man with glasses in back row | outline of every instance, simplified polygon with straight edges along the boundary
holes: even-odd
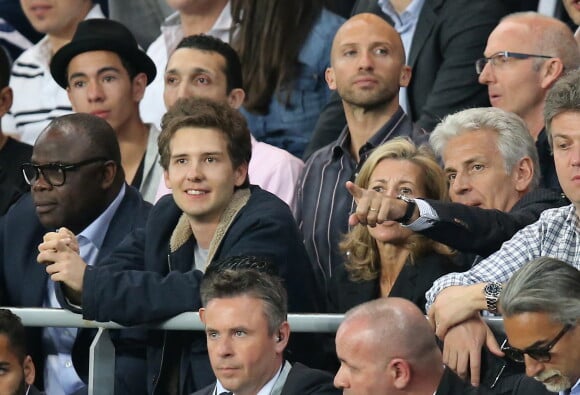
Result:
[[[504,18],[490,34],[484,53],[484,57],[475,62],[480,84],[487,85],[489,98],[491,105],[519,115],[524,121],[536,143],[538,151],[542,178],[539,187],[561,190],[555,171],[553,158],[548,143],[544,125],[543,108],[548,91],[555,82],[567,72],[580,67],[580,53],[577,44],[569,27],[559,20],[532,12],[512,14]]]
[[[151,206],[143,200],[139,192],[126,184],[116,134],[106,121],[90,114],[73,114],[54,119],[40,135],[34,146],[31,161],[22,166],[23,174],[32,191],[24,195],[0,221],[0,306],[61,308],[56,298],[54,284],[42,266],[37,264],[37,247],[43,240],[43,235],[48,231],[66,227],[76,234],[81,256],[92,265],[108,255],[119,242],[134,228],[144,225]],[[85,328],[28,328],[29,350],[41,373],[37,375],[36,384],[50,394],[84,394],[87,390],[88,356],[90,343],[95,331]],[[113,341],[116,347],[117,393],[130,394],[141,394],[145,392],[144,374],[145,362],[145,350],[140,333],[135,330],[124,330],[113,333]]]

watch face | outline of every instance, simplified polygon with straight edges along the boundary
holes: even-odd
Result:
[[[501,284],[496,282],[491,282],[493,283],[489,283],[486,285],[484,290],[486,295],[494,296],[498,296],[501,292],[502,288]]]

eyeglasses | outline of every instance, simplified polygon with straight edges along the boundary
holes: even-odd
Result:
[[[107,161],[108,159],[104,157],[96,157],[98,158],[89,159],[73,164],[51,163],[40,165],[29,163],[25,163],[21,165],[21,169],[26,182],[30,185],[37,181],[41,174],[47,183],[54,187],[62,186],[66,181],[66,172],[77,170],[86,165],[98,162]]]
[[[554,339],[544,346],[534,348],[532,347],[522,350],[510,346],[506,341],[502,347],[502,349],[507,357],[517,362],[524,362],[524,355],[526,354],[535,360],[541,362],[549,362],[551,359],[551,355],[550,351],[556,344],[573,326],[572,324],[566,324]]]
[[[476,71],[478,75],[482,73],[485,66],[488,62],[495,66],[501,66],[508,63],[510,58],[517,59],[542,58],[549,59],[553,57],[551,56],[519,53],[515,52],[502,51],[494,54],[489,57],[479,58],[475,63]]]

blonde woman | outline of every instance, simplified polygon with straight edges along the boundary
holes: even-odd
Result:
[[[425,293],[431,286],[434,280],[447,273],[457,271],[451,260],[451,253],[450,249],[410,230],[395,221],[387,221],[374,227],[359,224],[352,228],[339,246],[346,257],[345,265],[336,269],[329,284],[329,307],[332,312],[342,313],[361,303],[384,296],[395,296],[408,299],[424,311]],[[427,147],[418,148],[411,142],[403,138],[396,138],[378,147],[369,157],[361,169],[355,182],[361,188],[370,189],[395,197],[401,195],[413,198],[419,197],[442,200],[447,199],[447,185],[444,173]]]

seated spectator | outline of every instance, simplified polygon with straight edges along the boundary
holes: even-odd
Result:
[[[41,394],[33,384],[35,379],[36,372],[33,360],[27,353],[26,336],[25,329],[21,322],[20,318],[7,309],[0,309],[0,365],[2,368],[2,373],[0,376],[0,393],[7,395],[39,395]]]
[[[485,46],[486,38],[501,18],[508,12],[505,6],[506,0],[441,0],[435,1],[413,0],[358,0],[353,9],[353,15],[368,12],[372,12],[389,22],[401,36],[409,67],[413,70],[413,77],[407,87],[401,88],[399,101],[412,122],[430,132],[444,116],[470,107],[489,106],[489,101],[484,88],[477,84],[477,75],[472,65],[475,59],[479,58]],[[321,114],[304,158],[308,157],[317,149],[336,139],[345,123],[344,113],[338,96],[334,95]]]
[[[343,18],[325,9],[322,0],[232,0],[232,16],[234,25],[238,27],[231,42],[240,55],[244,85],[247,96],[242,110],[255,137],[259,140],[287,150],[294,155],[301,157],[308,143],[321,110],[326,103],[330,93],[324,79],[325,72],[330,63],[330,54],[332,39],[343,22]]]
[[[557,80],[563,76],[566,71],[574,70],[580,66],[580,52],[569,28],[562,22],[554,18],[531,12],[513,14],[505,17],[489,35],[483,58],[476,61],[476,69],[479,75],[479,82],[487,86],[491,105],[516,114],[522,118],[535,141],[538,153],[541,172],[540,186],[562,192],[554,166],[554,159],[548,143],[543,114],[544,104],[549,90]]]
[[[427,295],[428,305],[432,304],[429,313],[438,329],[437,334],[446,339],[457,336],[456,344],[463,343],[464,347],[460,347],[449,356],[454,360],[459,360],[464,362],[452,367],[466,373],[471,370],[471,381],[478,381],[479,375],[478,356],[484,343],[494,354],[503,355],[497,343],[479,316],[480,310],[487,310],[497,314],[497,301],[502,283],[508,280],[516,270],[529,261],[542,256],[551,256],[580,269],[580,262],[577,258],[580,254],[580,234],[578,230],[578,218],[580,206],[580,186],[577,182],[580,162],[580,132],[576,126],[580,120],[580,71],[574,70],[558,80],[548,94],[544,110],[544,114],[549,141],[553,150],[556,170],[564,192],[572,204],[559,208],[544,211],[538,221],[517,232],[512,239],[504,243],[501,249],[466,272],[449,274],[436,281]],[[469,359],[476,364],[467,364],[467,353]]]
[[[0,216],[4,214],[8,208],[17,197],[28,189],[21,172],[20,167],[22,163],[29,161],[32,151],[32,147],[4,134],[0,125]],[[10,70],[10,64],[6,52],[0,47],[0,119],[8,112],[12,104],[13,92],[9,86]]]
[[[425,302],[425,293],[436,279],[449,272],[457,271],[450,258],[451,252],[444,246],[413,232],[400,224],[407,222],[404,212],[400,217],[373,227],[358,224],[351,229],[340,246],[342,252],[346,254],[346,262],[344,266],[337,267],[330,281],[329,298],[329,307],[332,312],[344,313],[351,308],[362,303],[379,297],[392,296],[401,297],[409,300],[423,310]],[[401,138],[396,138],[376,148],[361,168],[355,182],[358,187],[371,189],[382,195],[396,199],[429,198],[443,201],[447,198],[447,187],[444,173],[427,147],[416,148],[413,143]],[[371,207],[371,211],[377,210]]]
[[[193,35],[185,38],[178,44],[177,48],[170,56],[165,72],[165,86],[164,95],[165,107],[170,108],[179,98],[196,97],[204,97],[226,103],[238,110],[244,101],[245,93],[242,87],[241,65],[238,55],[230,46],[219,39],[208,35]],[[274,194],[291,206],[295,198],[297,181],[304,166],[303,162],[286,151],[268,144],[256,140],[252,134],[251,138],[252,148],[252,157],[250,161],[248,171],[251,182]],[[171,192],[161,181],[156,199]]]
[[[346,182],[353,179],[370,154],[376,147],[397,136],[408,137],[418,144],[427,138],[421,130],[416,129],[399,105],[398,94],[400,87],[408,85],[411,75],[410,68],[405,65],[405,55],[400,36],[386,21],[373,14],[358,14],[343,24],[336,34],[332,45],[331,66],[325,75],[330,89],[337,90],[342,98],[348,123],[337,140],[314,153],[306,164],[298,188],[295,211],[295,216],[300,227],[311,261],[324,284],[331,278],[335,269],[343,264],[344,258],[338,246],[341,239],[348,231],[348,216],[355,202],[344,187]]]
[[[31,193],[24,195],[0,221],[0,290],[4,290],[4,296],[0,302],[1,306],[62,308],[55,295],[55,287],[43,267],[36,262],[37,248],[46,232],[66,227],[78,235],[74,243],[80,245],[80,255],[91,265],[98,265],[131,230],[144,224],[150,207],[134,189],[125,184],[118,145],[114,131],[105,121],[89,114],[72,114],[54,119],[39,137],[33,149],[31,162],[23,165],[24,177],[31,186]],[[40,328],[30,327],[28,331],[29,349],[42,374],[37,375],[37,384],[49,394],[70,393],[85,390],[88,377],[89,347],[96,330],[52,327]],[[117,351],[116,368],[116,388],[122,394],[143,394],[145,385],[140,386],[145,362],[144,349],[139,331],[112,331],[112,337]]]
[[[81,22],[71,41],[60,49],[53,57],[50,66],[52,75],[56,82],[66,90],[74,111],[93,114],[106,120],[116,132],[121,152],[121,159],[127,183],[140,191],[146,201],[154,202],[156,193],[162,174],[157,147],[159,131],[155,125],[142,123],[139,111],[139,103],[143,96],[146,85],[155,78],[156,70],[152,60],[139,48],[135,39],[129,30],[120,23],[105,19],[94,19]]]
[[[412,214],[407,224],[410,229],[465,253],[472,253],[485,257],[496,251],[520,229],[536,221],[544,210],[569,204],[567,200],[554,191],[536,187],[540,179],[536,148],[523,121],[517,115],[495,108],[476,108],[466,110],[447,116],[431,134],[431,144],[442,161],[450,183],[449,192],[453,204],[430,199],[415,199]],[[371,190],[362,190],[350,184],[350,188],[357,202],[356,213],[351,216],[351,224],[361,223],[373,225],[401,217],[409,207],[409,203],[378,194]],[[469,267],[474,262],[472,258],[464,263]],[[378,211],[369,211],[370,206]]]
[[[473,395],[500,394],[495,390],[489,390],[482,387],[476,388],[463,381],[452,371],[443,364],[442,355],[428,322],[417,307],[406,299],[388,297],[377,299],[360,305],[348,311],[336,334],[336,349],[341,365],[334,381],[336,387],[343,389],[345,394],[361,395],[398,393],[402,394]],[[550,395],[536,381],[523,376],[514,379],[510,395]]]
[[[568,390],[572,394],[580,393],[580,308],[580,271],[569,265],[554,258],[540,257],[525,265],[514,273],[500,294],[499,309],[504,318],[504,325],[509,342],[508,346],[502,348],[506,355],[519,362],[525,363],[527,374],[544,384],[550,392],[564,392]]]
[[[200,308],[199,283],[202,272],[216,260],[230,256],[249,255],[268,258],[276,266],[288,291],[288,310],[295,312],[321,312],[322,293],[318,288],[302,242],[288,206],[275,196],[249,184],[247,169],[251,154],[250,134],[242,115],[226,104],[200,98],[190,98],[177,101],[164,117],[159,147],[166,182],[172,188],[172,196],[163,197],[153,209],[146,225],[128,235],[114,254],[90,269],[58,233],[47,236],[52,239],[40,245],[39,262],[55,262],[45,268],[54,280],[61,282],[71,301],[79,304],[86,319],[101,321],[115,321],[125,325],[131,325],[166,319],[186,311],[194,311]],[[170,390],[180,394],[186,394],[210,384],[214,379],[207,357],[204,338],[190,332],[160,336],[159,331],[152,331],[149,339],[147,384],[149,392]],[[171,376],[179,366],[183,373],[179,382],[174,381]],[[182,360],[176,360],[175,355],[183,355]],[[74,312],[80,309],[68,305]]]
[[[49,71],[49,64],[53,55],[73,37],[77,26],[83,19],[96,18],[103,18],[104,14],[98,4],[94,4],[93,0],[53,0],[45,6],[39,6],[40,3],[26,0],[19,0],[25,15],[36,31],[46,34],[39,42],[25,51],[17,58],[12,67],[10,85],[14,92],[14,103],[7,117],[2,118],[2,128],[5,132],[16,135],[25,143],[32,144],[53,118],[73,112],[72,108],[65,91],[54,82]]]
[[[169,58],[182,39],[189,36],[203,34],[218,38],[227,43],[230,39],[232,28],[231,6],[229,0],[200,1],[196,0],[156,0],[166,2],[168,6],[176,11],[167,17],[161,26],[161,33],[147,49],[148,56],[153,60],[159,73],[152,83],[146,89],[144,98],[141,104],[141,112],[145,121],[160,126],[161,119],[165,112],[165,107],[163,99],[164,85],[164,74],[160,71],[165,70]],[[115,8],[122,8],[122,5],[115,5]]]
[[[442,356],[430,326],[418,307],[409,301],[399,298],[381,298],[360,305],[348,311],[336,334],[336,351],[341,364],[334,380],[335,386],[347,393],[358,394],[387,394],[391,393],[414,394],[476,394],[476,389],[471,387],[443,365]]]
[[[292,364],[284,358],[284,352],[290,337],[290,327],[287,321],[287,295],[281,280],[277,276],[251,269],[236,268],[236,270],[228,269],[205,276],[200,291],[203,306],[200,310],[200,319],[204,323],[210,361],[218,381],[193,394],[196,395],[207,395],[227,393],[244,394],[257,394],[262,393],[288,395],[329,394],[340,394],[332,385],[332,377],[329,373],[309,368],[299,363]]]

